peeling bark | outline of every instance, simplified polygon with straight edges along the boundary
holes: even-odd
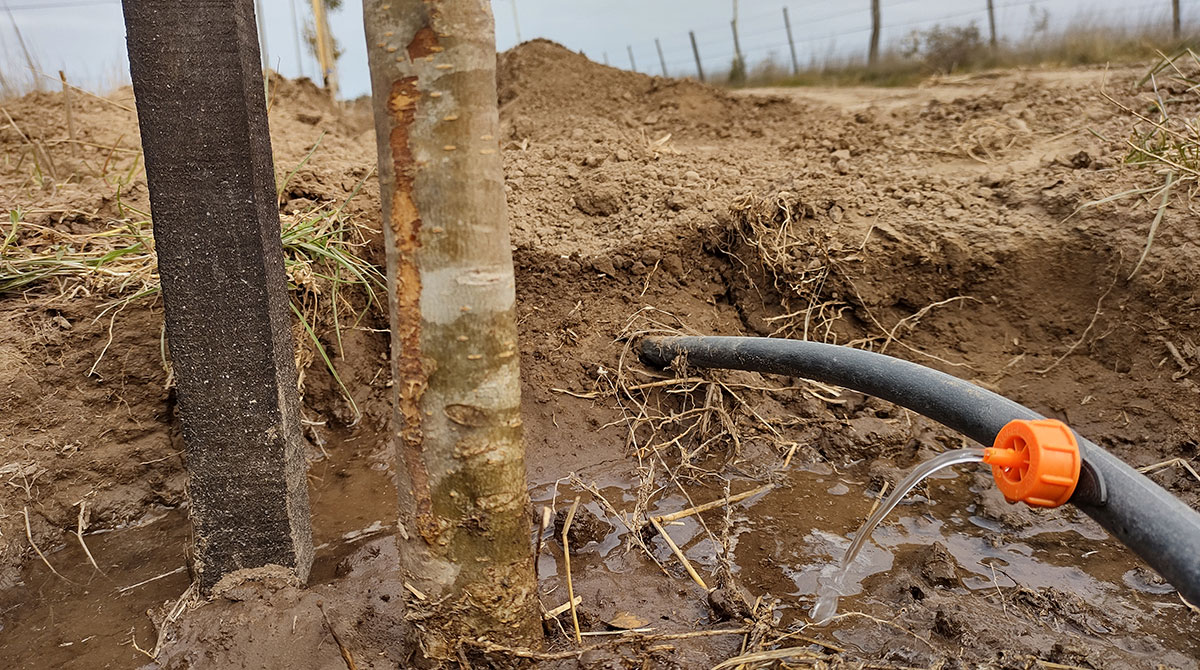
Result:
[[[405,578],[436,602],[445,599],[434,625],[425,625],[420,642],[430,658],[450,658],[456,640],[465,636],[537,645],[542,637],[535,587],[521,431],[514,281],[498,134],[493,23],[488,3],[481,0],[364,0],[364,15],[373,90],[390,293],[395,441],[400,502],[400,556]]]

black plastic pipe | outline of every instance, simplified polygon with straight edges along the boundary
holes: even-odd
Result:
[[[829,344],[783,339],[742,337],[690,337],[649,337],[642,342],[642,361],[663,368],[681,355],[689,366],[734,369],[801,377],[847,388],[884,399],[931,418],[989,447],[1002,427],[1014,419],[1040,419],[1044,417],[1018,403],[947,374],[914,363],[881,354]],[[1200,514],[1098,445],[1076,434],[1084,464],[1091,468],[1105,492],[1102,498],[1074,495],[1070,501],[1141,557],[1191,603],[1200,605]]]

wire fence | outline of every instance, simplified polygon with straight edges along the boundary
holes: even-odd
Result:
[[[968,0],[973,7],[946,13],[944,4],[919,0],[883,0],[879,3],[883,20],[873,26],[868,2],[856,2],[857,7],[828,11],[829,3],[793,3],[743,14],[733,22],[703,24],[687,33],[654,38],[653,43],[627,44],[612,51],[627,58],[613,58],[609,52],[602,52],[601,59],[609,65],[665,76],[699,76],[728,72],[739,57],[745,67],[768,65],[799,70],[868,60],[872,32],[878,32],[885,49],[893,48],[910,35],[935,27],[977,25],[985,38],[1004,43],[1012,43],[1077,26],[1135,28],[1146,32],[1156,29],[1170,30],[1173,22],[1182,27],[1191,23],[1176,0],[1138,0],[1122,4],[1118,11],[1098,12],[1076,7],[1074,15],[1062,16],[1063,8],[1045,0]]]
[[[1200,3],[1192,0],[931,0],[852,0],[840,4],[822,0],[743,0],[735,24],[728,0],[609,0],[605,3],[563,3],[559,0],[492,0],[502,47],[536,36],[551,38],[573,49],[583,48],[592,59],[618,67],[667,76],[726,77],[736,62],[748,70],[771,67],[776,73],[866,62],[873,41],[882,54],[897,50],[910,35],[933,28],[977,24],[984,39],[995,35],[999,43],[1019,46],[1024,41],[1081,26],[1119,28],[1142,33],[1169,31],[1173,25],[1198,26]],[[72,83],[99,89],[126,81],[120,0],[0,0],[0,94],[56,85],[55,69],[64,68]],[[314,62],[303,27],[311,21],[309,0],[255,0],[265,32],[264,59],[271,68],[293,77],[313,75],[321,70]],[[344,94],[353,97],[369,91],[360,2],[346,0],[329,25],[344,54],[338,63]],[[24,43],[15,38],[21,27],[26,29]],[[31,62],[41,65],[39,74],[31,75]],[[872,6],[877,6],[879,19],[873,22]]]

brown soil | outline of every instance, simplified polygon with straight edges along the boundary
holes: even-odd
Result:
[[[742,651],[796,645],[803,664],[941,667],[1198,667],[1197,614],[1097,526],[1071,509],[1035,512],[1005,504],[981,470],[936,477],[888,520],[867,545],[861,594],[842,600],[843,617],[824,627],[806,625],[820,570],[835,561],[886,481],[961,438],[918,416],[861,395],[751,374],[703,374],[701,383],[617,396],[610,390],[656,379],[625,353],[629,334],[663,327],[697,333],[801,336],[882,350],[970,379],[1060,419],[1137,467],[1196,455],[1200,429],[1195,367],[1200,232],[1173,206],[1139,275],[1127,281],[1154,212],[1129,200],[1074,212],[1080,205],[1154,180],[1120,165],[1128,124],[1099,93],[1102,83],[1119,96],[1134,96],[1134,71],[1001,72],[898,90],[724,90],[605,68],[549,42],[534,41],[500,56],[500,103],[518,285],[528,472],[536,508],[582,497],[584,513],[571,570],[584,631],[606,632],[625,613],[651,634],[585,637],[587,650],[573,655],[567,617],[550,623],[548,667],[709,667]],[[189,584],[182,447],[161,351],[161,306],[148,300],[95,320],[113,293],[67,284],[0,296],[0,665],[7,667],[139,667],[161,629],[160,667],[346,667],[331,627],[362,669],[409,663],[404,626],[420,625],[420,602],[391,576],[393,495],[385,436],[389,393],[383,315],[349,334],[337,368],[366,416],[358,424],[320,364],[305,372],[305,413],[314,447],[311,479],[318,558],[310,588],[249,584],[201,606],[180,598]],[[0,206],[23,211],[23,220],[67,232],[96,231],[123,217],[121,205],[148,208],[128,90],[107,99],[74,98],[80,156],[72,157],[58,95],[39,93],[3,104],[26,136],[46,144],[60,187],[39,189],[27,144],[10,125],[0,129]],[[276,81],[270,123],[281,178],[325,135],[311,159],[288,184],[284,215],[316,202],[342,202],[375,163],[373,132],[360,104],[335,109],[307,82]],[[667,528],[716,593],[694,586],[660,537],[625,525],[771,482],[770,491]],[[720,418],[673,441],[687,425],[665,420],[656,438],[629,413],[633,396],[658,417],[690,408],[721,407]],[[549,536],[538,566],[547,609],[566,602],[560,546]],[[1169,466],[1153,477],[1192,505],[1200,504],[1200,482]],[[347,209],[373,228],[378,223],[378,188],[372,180]],[[512,653],[468,644],[463,662],[508,664]],[[75,535],[81,501],[86,502],[86,542],[104,574],[91,568]],[[744,628],[748,634],[676,638],[656,636]],[[25,510],[33,539],[62,577],[50,573],[26,539]]]

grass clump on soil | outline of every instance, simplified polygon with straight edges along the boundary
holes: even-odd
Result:
[[[1194,216],[1193,199],[1200,187],[1200,128],[1197,124],[1197,112],[1200,106],[1200,56],[1190,49],[1184,49],[1170,56],[1159,53],[1159,60],[1138,83],[1139,87],[1149,87],[1146,96],[1134,103],[1127,104],[1104,92],[1104,97],[1132,120],[1130,135],[1123,140],[1128,149],[1123,164],[1139,169],[1150,171],[1159,182],[1153,186],[1134,188],[1082,205],[1080,209],[1098,206],[1112,201],[1135,198],[1156,208],[1141,253],[1126,281],[1135,277],[1147,258],[1168,207],[1173,203]]]
[[[71,233],[25,221],[22,210],[11,210],[5,223],[0,223],[0,297],[18,293],[50,303],[83,295],[108,296],[95,318],[116,313],[133,303],[158,297],[160,286],[150,216],[126,205],[123,210],[140,216],[111,222],[108,228],[94,233]],[[359,250],[366,244],[366,228],[343,214],[344,204],[339,207],[317,206],[307,211],[282,216],[281,238],[292,306],[301,334],[297,339],[297,364],[301,388],[306,368],[319,356],[357,417],[358,409],[336,370],[333,359],[320,335],[330,333],[340,353],[342,329],[356,326],[368,312],[380,305],[375,292],[387,282],[378,268],[363,258]]]

